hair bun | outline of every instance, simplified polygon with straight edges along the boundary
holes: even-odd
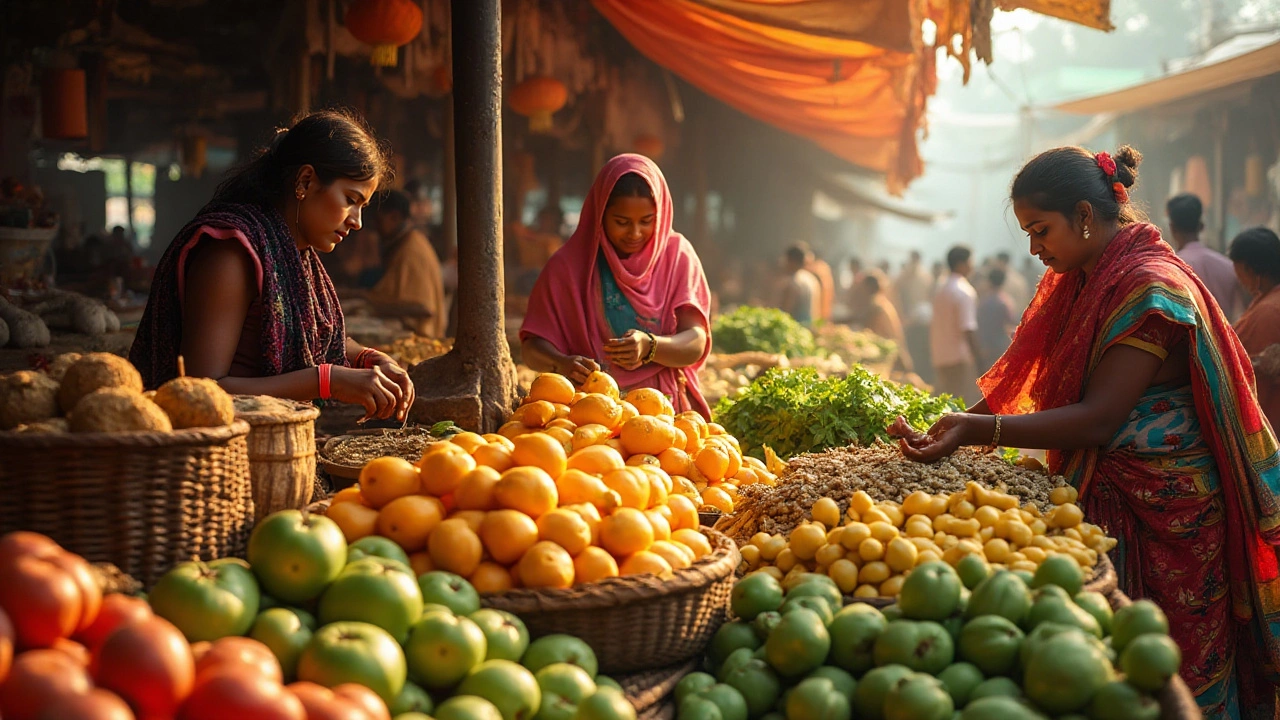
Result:
[[[1136,184],[1138,177],[1138,168],[1142,161],[1142,154],[1136,149],[1127,144],[1119,147],[1115,154],[1114,158],[1117,164],[1117,180],[1127,188]]]

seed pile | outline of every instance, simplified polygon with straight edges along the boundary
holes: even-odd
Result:
[[[390,456],[399,457],[415,463],[421,458],[426,445],[437,440],[424,428],[410,427],[412,428],[384,430],[381,434],[354,435],[336,442],[325,454],[326,459],[335,464],[360,467],[377,457]]]
[[[382,349],[404,367],[408,367],[432,358],[446,354],[453,347],[453,339],[436,339],[414,334],[416,335],[396,340]]]
[[[852,446],[794,457],[775,486],[753,485],[743,487],[735,504],[736,512],[721,519],[715,527],[741,543],[758,532],[787,533],[808,519],[809,510],[817,500],[827,497],[837,500],[841,514],[848,510],[849,497],[856,491],[863,490],[876,500],[901,502],[913,492],[922,491],[933,494],[964,492],[966,483],[973,481],[1018,497],[1024,504],[1030,502],[1045,510],[1050,509],[1049,493],[1054,488],[1065,484],[1065,480],[1042,472],[1014,466],[992,455],[964,449],[933,465],[920,464],[903,457],[896,445],[878,441],[867,447]]]

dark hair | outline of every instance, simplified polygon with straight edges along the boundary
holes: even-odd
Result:
[[[411,214],[412,205],[410,197],[403,191],[392,189],[380,194],[375,203],[375,211],[380,215],[399,212],[403,217],[408,218]]]
[[[862,262],[860,258],[855,256],[848,259],[848,264],[851,269],[860,270],[862,267]]]
[[[946,262],[949,269],[954,272],[962,263],[970,260],[972,256],[972,252],[968,247],[960,245],[952,247],[948,252],[946,256]]]
[[[909,258],[913,261],[920,262],[922,258],[920,251],[916,250],[911,250],[909,253]]]
[[[623,175],[617,180],[609,196],[606,207],[618,199],[626,197],[633,197],[655,199],[652,191],[647,181],[639,173],[630,172]]]
[[[877,293],[887,288],[888,280],[884,273],[878,269],[871,269],[862,276],[862,282],[872,294]]]
[[[1007,279],[1007,275],[1005,271],[997,267],[991,270],[988,275],[988,279],[992,287],[997,289],[1003,287]]]
[[[1141,154],[1131,146],[1123,145],[1115,153],[1116,174],[1109,177],[1100,166],[1095,154],[1081,147],[1061,147],[1043,152],[1027,163],[1019,172],[1013,182],[1010,195],[1014,201],[1025,200],[1041,210],[1056,212],[1071,219],[1080,201],[1088,202],[1099,217],[1126,225],[1145,219],[1143,213],[1130,202],[1120,202],[1113,187],[1114,182],[1119,182],[1126,188],[1134,187],[1138,178],[1138,167],[1142,159]]]
[[[997,252],[996,260],[1002,263],[1007,264],[1011,262],[1011,256],[1009,252],[1005,251]]]
[[[802,265],[807,261],[807,247],[800,243],[795,243],[786,249],[785,256],[788,261]]]
[[[1169,199],[1166,204],[1166,210],[1173,230],[1188,232],[1199,232],[1202,228],[1203,204],[1199,197],[1191,193],[1182,193]]]
[[[362,181],[377,179],[380,185],[393,176],[388,145],[377,138],[365,120],[353,111],[342,109],[315,111],[298,119],[287,129],[279,128],[269,146],[252,160],[238,168],[218,186],[214,201],[274,206],[278,204],[292,193],[297,171],[306,164],[313,167],[320,183],[327,185],[340,178]]]
[[[1244,266],[1273,283],[1280,283],[1280,237],[1268,228],[1260,226],[1244,230],[1235,237],[1231,243],[1228,254],[1231,260]]]

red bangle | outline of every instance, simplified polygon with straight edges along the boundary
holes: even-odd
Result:
[[[366,369],[374,367],[377,359],[373,356],[376,351],[372,348],[364,348],[357,356],[353,365],[357,367]]]
[[[319,395],[320,399],[326,400],[331,398],[330,380],[332,365],[326,363],[318,366],[319,388]]]

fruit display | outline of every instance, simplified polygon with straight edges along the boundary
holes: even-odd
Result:
[[[1168,621],[1157,605],[1145,600],[1113,612],[1103,595],[1081,591],[1082,573],[1066,556],[1059,556],[1028,578],[1004,569],[962,577],[945,562],[921,564],[906,578],[897,603],[882,610],[863,604],[842,605],[841,590],[825,575],[797,575],[782,584],[765,572],[752,573],[735,584],[730,603],[736,620],[720,627],[707,652],[705,671],[686,676],[676,688],[679,720],[759,720],[767,716],[796,720],[1040,720],[1051,716],[1108,720],[1157,720],[1162,709],[1152,694],[1162,690],[1179,670],[1181,653],[1168,635]]]
[[[580,391],[561,375],[543,374],[534,379],[524,403],[497,434],[458,433],[445,441],[429,444],[416,464],[397,457],[378,457],[364,466],[357,485],[335,494],[327,513],[351,543],[375,534],[388,538],[403,550],[417,573],[439,568],[467,578],[481,593],[498,593],[517,587],[563,588],[616,576],[652,573],[666,578],[711,553],[711,545],[699,528],[698,508],[708,506],[730,513],[740,486],[775,482],[775,477],[759,460],[743,459],[736,440],[695,413],[674,414],[669,400],[654,389],[636,389],[622,400],[615,381],[605,373],[594,373]]]
[[[777,368],[767,371],[743,390],[720,401],[715,409],[714,418],[739,439],[747,453],[760,457],[767,446],[785,458],[852,444],[868,445],[877,440],[889,440],[887,428],[900,416],[916,429],[926,429],[944,413],[962,409],[948,396],[931,397],[911,386],[894,383],[859,366],[852,366],[846,376],[824,378],[813,368]]]
[[[1017,497],[970,482],[965,490],[947,495],[916,491],[902,501],[876,501],[863,490],[851,494],[844,514],[834,499],[822,497],[810,509],[811,519],[785,534],[758,533],[740,549],[746,571],[762,570],[780,580],[806,573],[820,573],[831,578],[843,593],[859,598],[898,597],[906,578],[921,566],[942,561],[966,576],[1004,569],[1034,574],[1046,563],[1068,562],[1089,575],[1101,556],[1117,544],[1097,526],[1083,522],[1074,487],[1057,487],[1051,494],[1052,507],[1044,513],[1034,504],[1019,506]]]
[[[154,392],[144,394],[141,376],[128,360],[109,353],[69,353],[55,359],[44,372],[22,371],[0,376],[0,430],[37,433],[82,432],[167,432],[178,429],[225,426],[234,422],[235,410],[231,396],[210,379],[179,377],[164,384]]]

